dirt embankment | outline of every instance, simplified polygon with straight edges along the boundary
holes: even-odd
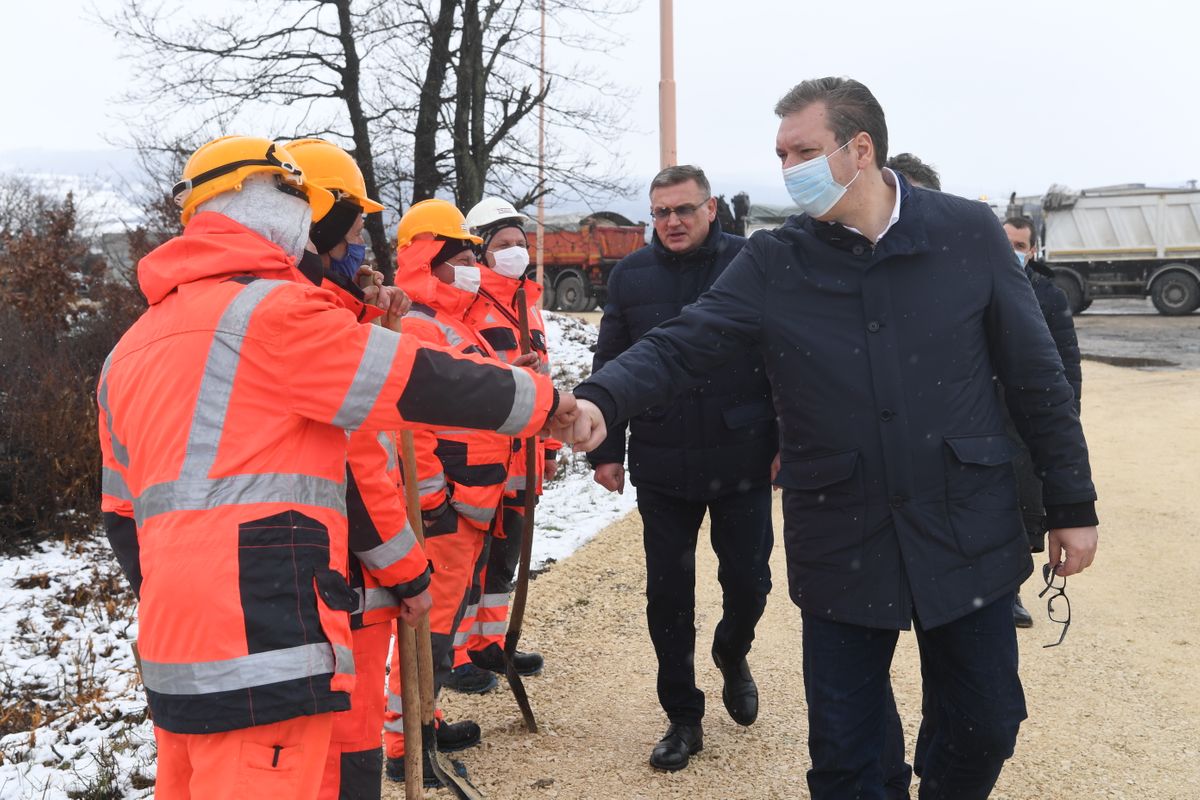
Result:
[[[1200,442],[1200,372],[1149,372],[1085,363],[1084,419],[1100,498],[1101,548],[1095,567],[1067,582],[1075,619],[1062,647],[1042,649],[1058,635],[1037,598],[1040,569],[1022,593],[1037,622],[1018,634],[1030,717],[994,794],[997,800],[1060,798],[1127,798],[1131,800],[1196,800],[1200,795],[1200,539],[1196,535],[1200,491],[1195,488]],[[699,559],[697,673],[708,698],[704,750],[683,773],[657,774],[646,764],[650,749],[666,727],[654,691],[654,657],[645,628],[640,526],[635,512],[533,583],[524,645],[542,650],[548,660],[545,675],[525,681],[543,733],[528,735],[507,689],[474,699],[448,693],[444,704],[451,719],[472,717],[483,726],[484,744],[460,755],[488,800],[595,798],[709,800],[733,798],[806,798],[806,720],[800,672],[799,613],[787,599],[781,546],[773,559],[775,586],[750,660],[763,696],[759,721],[747,730],[732,723],[721,706],[719,674],[706,655],[720,610],[713,557],[702,532]],[[910,751],[919,718],[920,695],[915,640],[902,633],[892,671]],[[385,797],[403,798],[402,787],[385,782]]]

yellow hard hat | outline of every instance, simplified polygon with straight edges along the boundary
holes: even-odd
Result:
[[[429,199],[417,203],[411,206],[401,219],[397,231],[397,247],[406,247],[418,234],[427,233],[445,238],[469,241],[475,244],[481,244],[483,240],[469,231],[465,217],[452,203],[441,199]]]
[[[173,200],[181,209],[181,222],[186,225],[194,214],[197,206],[217,195],[230,190],[240,190],[245,179],[251,175],[261,173],[275,173],[280,189],[304,198],[311,205],[313,218],[318,219],[326,214],[335,202],[331,192],[305,180],[302,170],[289,152],[283,147],[265,138],[234,135],[219,138],[202,146],[193,153],[184,168],[183,177],[172,189]]]
[[[384,210],[384,206],[368,197],[363,174],[353,158],[340,147],[320,139],[310,138],[288,142],[286,148],[296,159],[304,174],[306,180],[334,193],[338,199],[348,197],[361,207],[365,213],[376,213]],[[314,213],[314,221],[319,219]]]

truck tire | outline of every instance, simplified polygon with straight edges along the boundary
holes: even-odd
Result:
[[[1200,284],[1191,273],[1175,270],[1158,275],[1150,287],[1151,300],[1160,314],[1173,316],[1190,314],[1200,306]]]
[[[574,271],[568,271],[560,277],[555,286],[555,293],[559,304],[562,310],[568,312],[583,312],[587,309],[592,299],[592,294],[583,276]]]
[[[1063,291],[1067,298],[1072,316],[1080,313],[1086,308],[1083,289],[1079,281],[1070,274],[1058,272],[1053,279],[1056,286]]]
[[[544,310],[557,311],[558,309],[556,305],[557,299],[556,293],[552,281],[546,280],[543,287],[542,306]]]

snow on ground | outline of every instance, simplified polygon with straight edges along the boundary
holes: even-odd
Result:
[[[48,542],[26,557],[5,559],[0,565],[0,686],[3,693],[0,745],[0,799],[39,798],[58,800],[92,787],[109,785],[128,798],[150,797],[147,781],[153,776],[154,742],[138,683],[130,644],[136,637],[136,623],[132,621],[133,601],[106,542],[101,540],[70,546]]]
[[[46,543],[28,556],[0,560],[0,800],[70,800],[74,796],[142,798],[153,796],[154,757],[153,732],[136,672],[130,643],[136,639],[132,597],[105,540],[72,544]],[[611,495],[595,484],[583,454],[571,454],[567,447],[569,463],[547,488],[538,507],[533,567],[540,568],[564,558],[634,506],[633,492]],[[567,315],[546,313],[547,331],[556,385],[568,390],[589,374],[596,331],[592,325]]]

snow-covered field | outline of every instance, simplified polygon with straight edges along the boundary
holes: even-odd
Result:
[[[137,637],[132,597],[103,538],[71,545],[45,544],[31,555],[0,561],[0,689],[3,693],[0,718],[0,800],[68,800],[72,798],[143,798],[152,796],[155,749],[130,645]],[[635,505],[632,490],[622,496],[609,494],[593,482],[584,455],[568,452],[570,459],[557,480],[549,484],[538,506],[533,567],[538,568],[562,559]],[[556,385],[570,388],[589,374],[596,329],[586,322],[564,315],[547,313],[547,329]]]

